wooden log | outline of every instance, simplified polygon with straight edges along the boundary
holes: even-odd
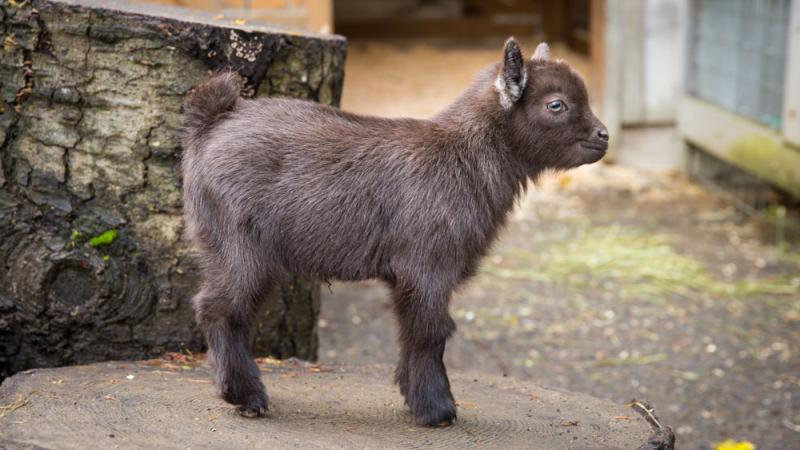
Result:
[[[303,98],[337,105],[341,94],[346,41],[340,37],[306,36],[260,27],[242,26],[183,10],[154,6],[136,6],[137,10],[161,15],[139,14],[124,10],[126,3],[95,0],[0,0],[0,109],[0,377],[26,368],[62,365],[102,360],[141,358],[181,349],[201,350],[204,341],[195,329],[189,301],[198,284],[197,272],[182,234],[179,135],[181,101],[186,92],[216,69],[233,68],[246,78],[246,96],[270,95]],[[257,355],[316,357],[316,319],[319,307],[319,283],[299,279],[281,287],[265,302],[254,340]]]
[[[391,368],[383,366],[348,367],[311,365],[299,362],[260,361],[260,367],[271,398],[271,413],[264,419],[246,419],[216,396],[206,368],[188,360],[109,363],[22,372],[5,381],[0,390],[0,448],[127,449],[305,448],[336,449],[355,448],[417,448],[460,449],[470,448],[545,449],[673,449],[674,437],[666,426],[667,439],[651,432],[651,419],[658,423],[649,406],[639,403],[644,412],[588,396],[487,375],[451,374],[454,395],[458,401],[458,420],[452,427],[426,428],[416,426],[396,387],[391,382]]]

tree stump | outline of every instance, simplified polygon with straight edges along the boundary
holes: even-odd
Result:
[[[391,382],[391,368],[383,366],[321,366],[298,362],[258,361],[272,402],[268,418],[246,419],[216,396],[206,368],[187,360],[157,361],[110,363],[22,372],[5,381],[0,390],[0,448],[126,449],[311,448],[328,449],[405,448],[463,449],[467,448],[542,449],[655,449],[672,450],[675,443],[670,431],[666,442],[653,433],[646,417],[630,407],[582,395],[503,378],[452,373],[453,392],[458,401],[458,419],[454,425],[443,428],[425,428],[416,426],[396,387]]]
[[[204,342],[195,327],[189,301],[198,284],[196,270],[182,233],[179,128],[181,124],[180,105],[186,92],[216,69],[233,68],[246,78],[245,96],[291,96],[336,105],[340,98],[346,42],[342,37],[306,36],[258,27],[227,24],[188,10],[137,6],[137,12],[149,8],[160,16],[125,12],[125,4],[113,1],[0,0],[1,40],[0,57],[0,264],[0,377],[26,368],[62,365],[112,359],[138,359],[178,349],[201,350]],[[300,279],[279,288],[265,303],[254,339],[256,354],[315,358],[319,284]]]

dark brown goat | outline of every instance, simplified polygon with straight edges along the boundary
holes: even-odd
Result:
[[[598,161],[605,153],[609,134],[590,110],[584,81],[563,62],[548,60],[549,48],[541,43],[530,61],[525,60],[516,41],[508,39],[502,61],[483,70],[465,93],[449,107],[430,120],[390,119],[360,116],[310,102],[277,98],[241,100],[239,78],[232,73],[220,73],[198,87],[185,103],[183,175],[187,233],[199,254],[204,282],[193,300],[197,321],[208,339],[209,355],[221,395],[247,416],[263,415],[268,407],[267,395],[249,350],[251,323],[259,302],[276,283],[291,276],[347,280],[382,279],[389,285],[399,325],[401,353],[395,379],[418,424],[430,425],[453,422],[456,408],[442,359],[446,342],[456,327],[447,310],[452,291],[475,273],[480,258],[486,253],[528,179],[535,179],[544,169],[566,169]]]

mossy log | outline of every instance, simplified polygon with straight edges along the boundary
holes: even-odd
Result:
[[[336,105],[340,98],[346,42],[343,38],[299,35],[265,28],[227,24],[189,11],[151,7],[158,15],[134,13],[113,1],[0,0],[1,30],[0,73],[0,264],[0,378],[23,369],[114,359],[142,358],[180,349],[201,350],[204,341],[195,327],[189,301],[199,282],[189,248],[182,235],[179,127],[181,123],[180,105],[185,94],[213,71],[231,67],[246,77],[245,96],[291,96]],[[315,358],[319,287],[317,282],[299,280],[279,288],[265,303],[254,338],[256,354]]]

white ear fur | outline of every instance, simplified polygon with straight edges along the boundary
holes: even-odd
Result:
[[[527,82],[527,70],[518,44],[513,38],[509,38],[506,42],[504,49],[503,63],[494,84],[496,90],[498,91],[500,104],[505,110],[509,110],[517,100],[521,97]]]
[[[550,49],[548,43],[543,42],[538,44],[532,57],[533,60],[541,60],[545,61],[549,60],[550,56]]]

